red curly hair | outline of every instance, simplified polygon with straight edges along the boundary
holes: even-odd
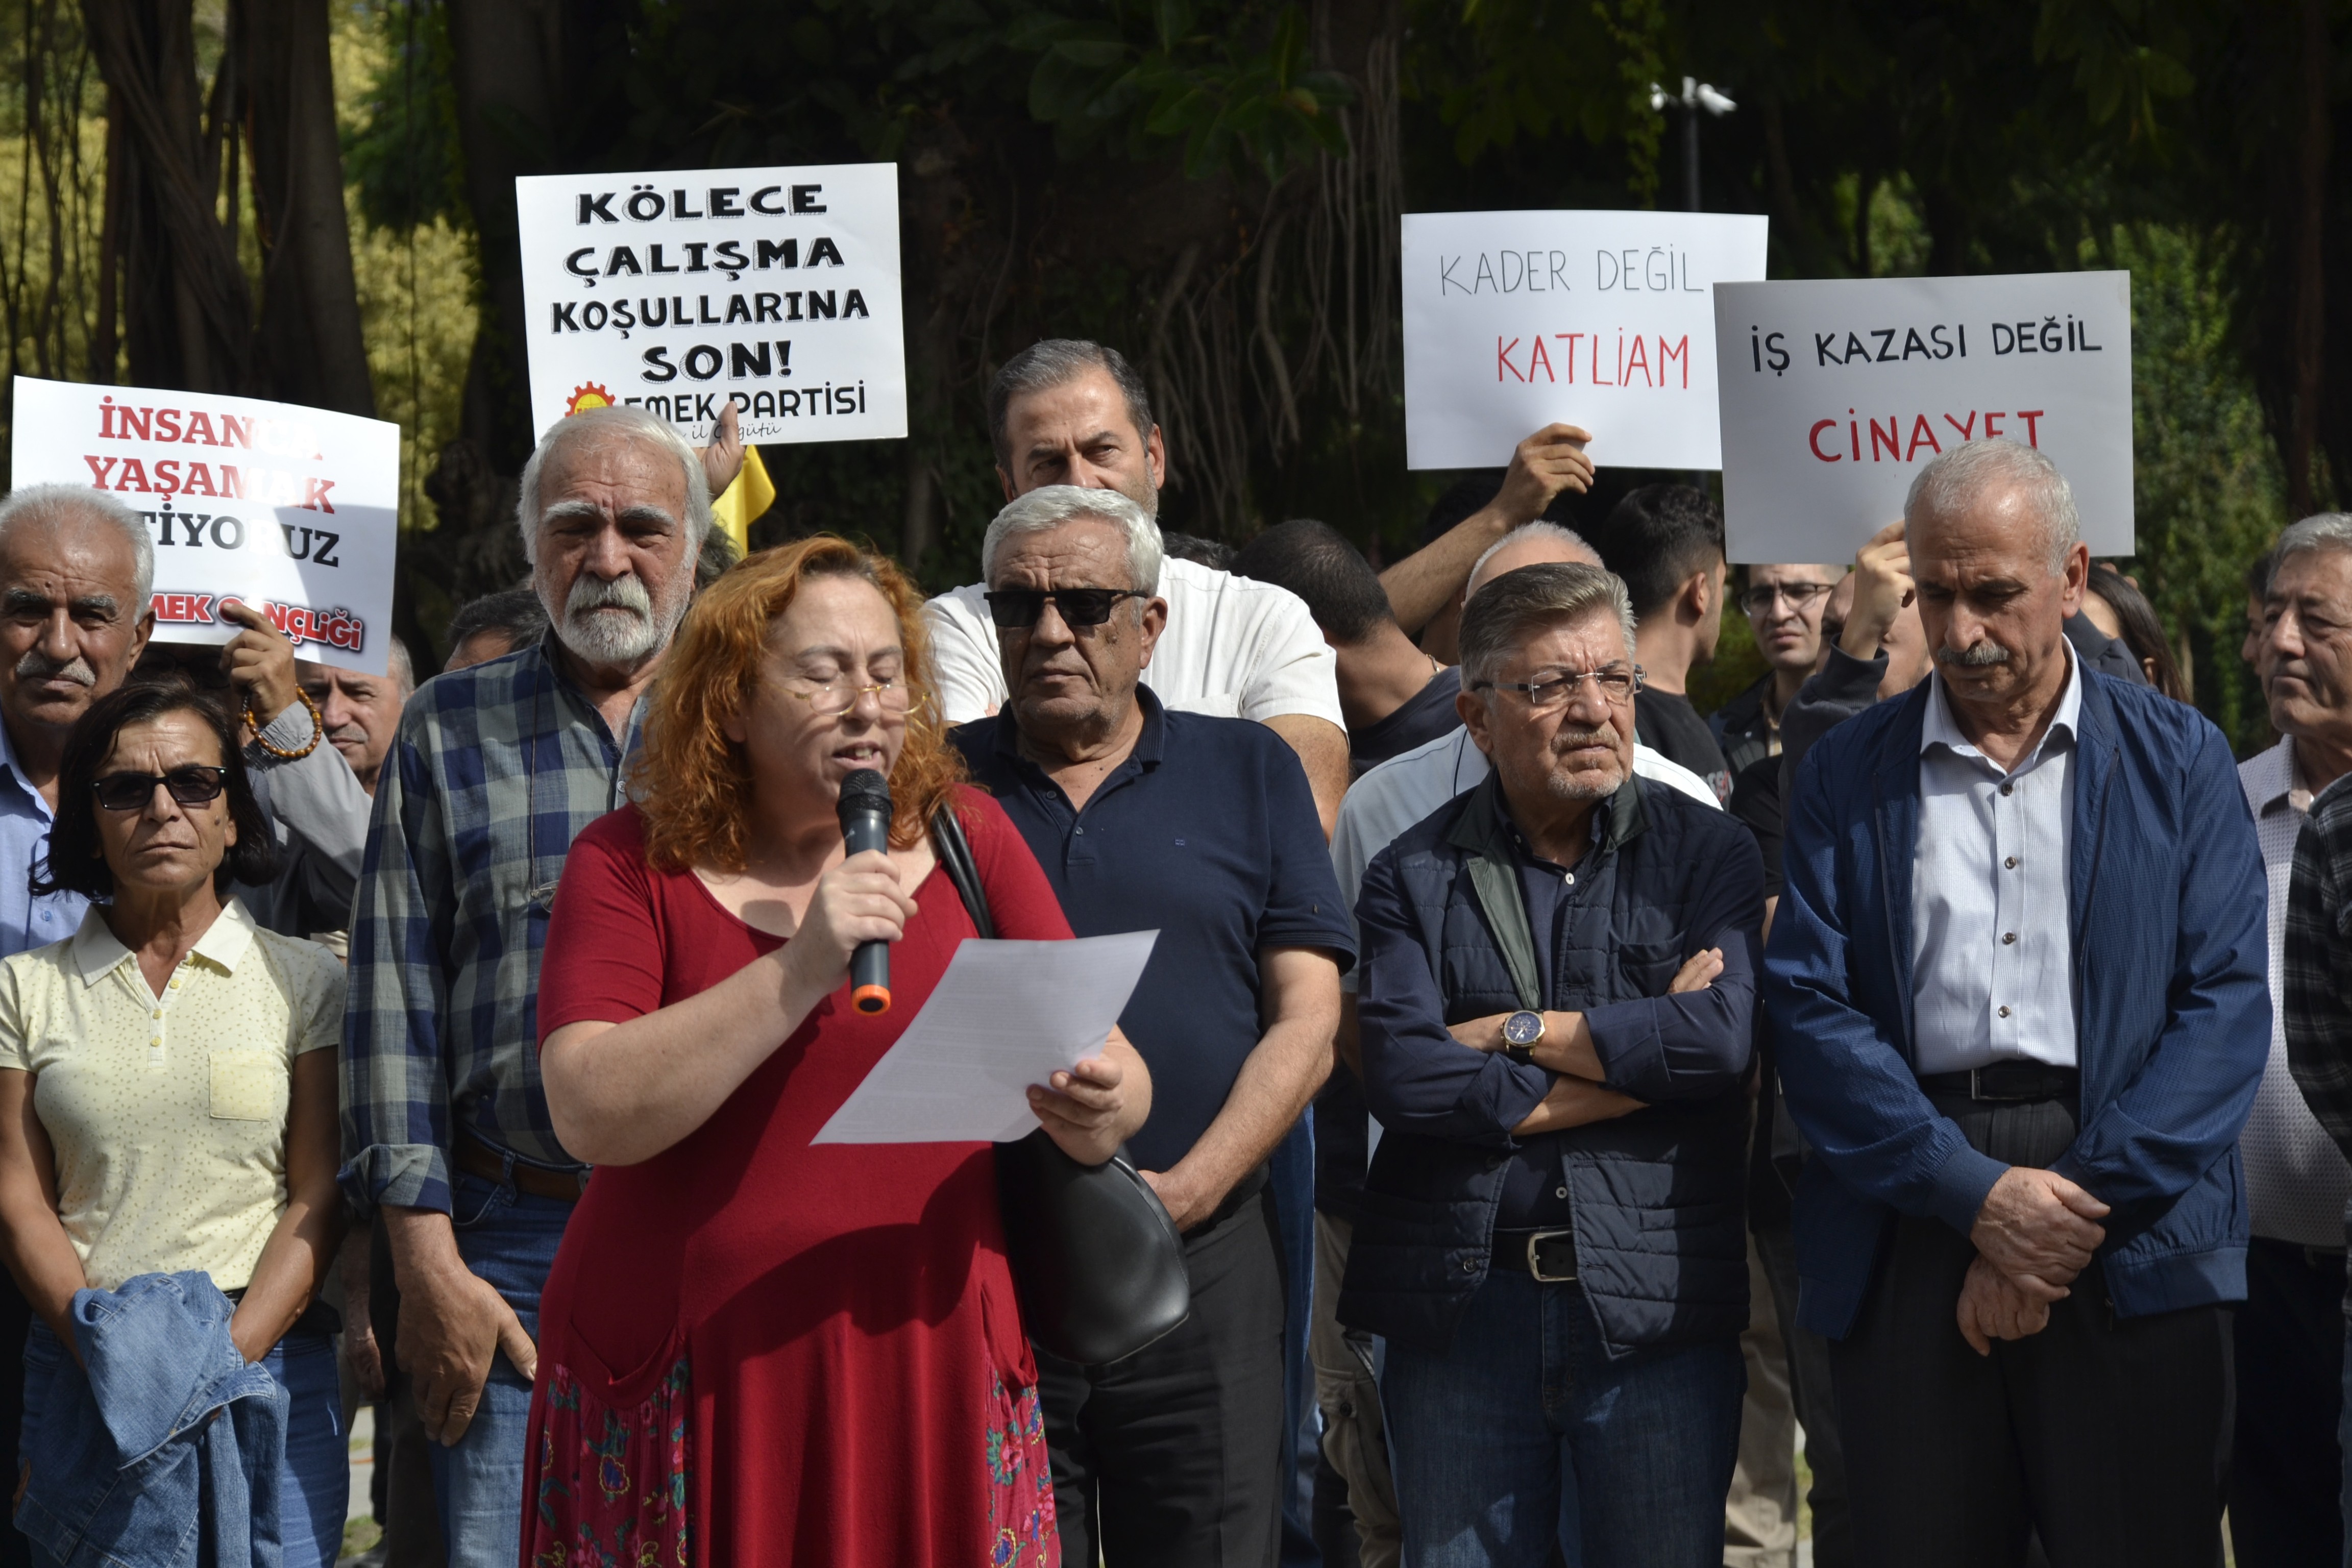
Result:
[[[816,576],[852,576],[872,584],[889,604],[898,622],[904,653],[902,679],[912,696],[903,749],[890,773],[892,847],[912,848],[967,776],[961,756],[949,742],[930,679],[930,649],[920,615],[920,593],[893,562],[831,534],[751,554],[697,596],[665,658],[647,712],[643,750],[631,776],[652,862],[671,870],[700,865],[732,873],[744,868],[753,784],[743,748],[727,736],[724,726],[740,712],[757,682],[773,621],[790,607],[805,580]]]

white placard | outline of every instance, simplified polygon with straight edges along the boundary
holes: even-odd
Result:
[[[618,404],[644,406],[671,420],[696,442],[706,442],[724,400],[736,401],[746,442],[778,443],[902,437],[907,429],[896,164],[870,163],[525,177],[516,180],[527,317],[531,411],[538,432],[580,408]]]
[[[1591,455],[1599,465],[1708,470],[1720,466],[1711,287],[1720,281],[1764,278],[1768,221],[1762,216],[1641,211],[1520,211],[1408,215],[1402,218],[1402,265],[1409,468],[1502,467],[1523,437],[1550,422],[1566,421],[1591,432]]]
[[[142,515],[154,539],[154,637],[166,641],[224,644],[243,628],[217,617],[223,602],[245,602],[263,611],[307,659],[371,674],[385,674],[397,539],[401,433],[395,424],[302,406],[234,396],[17,378],[12,442],[14,484],[68,483],[105,489]]]
[[[1157,930],[1064,941],[963,940],[919,1012],[814,1139],[814,1143],[1003,1142],[1024,1136],[1038,1125],[1026,1091],[1100,1050],[1139,982],[1156,942]]]
[[[2103,272],[1728,284],[1717,289],[1727,553],[1735,563],[1843,562],[1875,531],[1899,517],[1910,480],[1935,456],[1969,439],[1998,436],[2027,443],[2048,454],[2070,481],[2092,554],[2120,557],[2135,553],[2129,273]]]

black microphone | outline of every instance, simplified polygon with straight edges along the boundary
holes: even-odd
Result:
[[[870,849],[887,852],[893,809],[887,779],[877,771],[867,769],[851,773],[842,784],[837,807],[847,854],[853,856]],[[858,944],[851,959],[852,1002],[856,1010],[866,1015],[883,1015],[890,1006],[888,943],[877,940]]]

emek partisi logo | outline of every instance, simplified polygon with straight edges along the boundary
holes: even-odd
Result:
[[[588,382],[575,387],[567,404],[565,417],[587,410],[614,406],[617,400],[606,387],[594,382]]]

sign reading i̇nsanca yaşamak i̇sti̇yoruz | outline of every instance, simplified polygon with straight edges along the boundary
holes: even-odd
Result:
[[[724,403],[734,402],[746,442],[778,443],[902,437],[907,432],[896,164],[872,163],[533,177],[518,179],[532,416],[539,432],[580,409],[616,405],[646,407],[705,443]]]
[[[366,674],[385,674],[396,546],[401,433],[395,424],[299,405],[226,395],[48,381],[16,378],[12,456],[14,484],[63,483],[105,490],[142,516],[153,538],[155,637],[164,641],[224,644],[242,629],[218,614],[224,603],[246,603],[262,611],[306,658]]]

